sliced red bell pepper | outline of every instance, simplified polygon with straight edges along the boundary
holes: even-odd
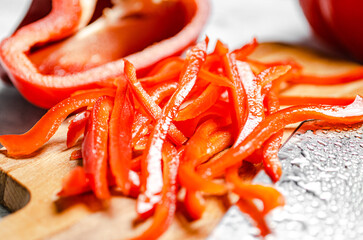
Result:
[[[70,160],[75,160],[82,159],[82,153],[81,149],[77,149],[79,150],[74,150],[71,154]]]
[[[210,84],[202,93],[200,96],[199,96],[194,100],[186,107],[180,110],[177,115],[175,119],[175,121],[183,121],[197,117],[201,114],[206,111],[215,104],[218,99],[219,99],[220,95],[225,89],[218,86],[214,84]]]
[[[154,102],[159,105],[162,101],[173,94],[177,88],[179,84],[178,82],[165,82],[167,83],[160,84],[149,90],[149,93]]]
[[[322,97],[302,96],[294,96],[280,95],[279,94],[278,99],[281,105],[289,105],[310,104],[319,104],[340,105],[346,105],[351,103],[354,101],[354,97]]]
[[[236,204],[242,212],[243,212],[249,215],[253,220],[258,228],[259,228],[261,236],[265,236],[271,233],[271,231],[268,226],[263,215],[252,200],[248,199],[240,198],[238,202]]]
[[[291,79],[290,81],[296,83],[303,84],[324,85],[342,84],[363,79],[363,67],[356,67],[358,68],[349,71],[345,73],[338,74],[331,76],[319,76],[307,75],[301,74],[299,77]]]
[[[68,127],[67,136],[67,147],[70,148],[74,146],[79,138],[84,132],[88,119],[90,115],[90,111],[86,110],[76,115],[71,121]]]
[[[7,150],[8,155],[13,156],[29,155],[38,149],[50,139],[68,115],[77,110],[94,104],[98,98],[105,95],[110,96],[114,96],[115,92],[107,90],[98,90],[89,92],[73,96],[64,100],[52,108],[26,133],[19,135],[6,135],[0,136],[0,142]],[[22,141],[22,145],[18,143]]]
[[[79,166],[75,167],[77,168],[72,169],[72,170],[63,180],[62,189],[56,194],[59,196],[72,196],[84,193],[89,191],[90,189],[88,180],[86,176],[86,174],[83,167]]]
[[[261,147],[266,140],[289,124],[303,121],[309,119],[313,119],[324,120],[328,122],[348,124],[355,123],[363,121],[363,98],[358,95],[352,104],[345,106],[313,105],[305,105],[289,107],[272,114],[266,117],[265,121],[261,122],[251,134],[240,144],[229,149],[221,158],[218,162],[208,163],[203,164],[203,168],[205,172],[207,171],[217,175],[223,172],[228,168],[238,163],[254,152],[257,149]]]
[[[107,175],[108,142],[109,126],[109,122],[114,100],[106,95],[98,99],[95,103],[89,119],[87,129],[82,146],[83,165],[85,170],[86,175],[91,187],[97,198],[102,199],[106,199],[110,198],[110,193],[108,188]]]
[[[139,103],[144,107],[145,111],[155,120],[160,118],[162,113],[162,111],[160,107],[156,104],[150,96],[143,88],[141,84],[138,80],[137,81],[135,68],[127,61],[125,61],[125,72],[126,78],[128,81],[135,97],[137,98]],[[180,145],[184,143],[187,139],[175,126],[174,124],[171,124],[170,131],[170,135],[169,135],[172,141]]]
[[[169,58],[165,60],[160,63],[161,66],[156,66],[153,70],[155,71],[150,72],[147,77],[141,78],[138,80],[145,86],[153,86],[157,84],[175,79],[178,79],[183,66],[183,60],[177,57],[174,58]]]
[[[109,19],[101,19],[99,26],[104,23],[105,27],[97,31],[86,31],[80,32],[83,38],[79,38],[78,35],[69,37],[80,29],[93,16],[86,11],[90,5],[78,0],[53,0],[50,14],[36,22],[24,26],[0,44],[0,55],[3,66],[10,76],[13,83],[23,96],[32,103],[40,107],[49,108],[69,96],[73,92],[79,89],[88,89],[97,87],[99,83],[109,81],[123,74],[123,61],[120,57],[127,57],[136,67],[140,71],[145,71],[156,63],[170,56],[179,54],[196,40],[207,19],[209,8],[209,2],[205,0],[177,1],[171,11],[163,11],[148,17],[131,17],[120,17],[119,21],[106,21]],[[107,44],[99,48],[99,39]],[[136,36],[132,36],[131,31],[138,28]],[[115,22],[121,22],[120,28],[115,27]],[[164,6],[164,2],[152,3]],[[43,54],[50,56],[45,58]],[[160,9],[170,9],[166,7]],[[111,22],[111,26],[106,24]],[[86,38],[87,42],[82,42]],[[96,43],[89,47],[91,43]]]
[[[237,140],[239,132],[243,130],[242,129],[247,118],[248,111],[245,111],[246,107],[246,93],[244,88],[242,82],[241,78],[245,78],[250,79],[255,76],[249,76],[251,72],[247,70],[242,72],[240,72],[237,66],[237,62],[234,54],[227,54],[223,56],[224,69],[228,77],[234,85],[234,88],[228,89],[229,102],[234,105],[231,108],[232,121],[234,128],[235,136]]]
[[[231,52],[234,53],[236,55],[236,59],[242,61],[244,61],[249,55],[253,53],[258,46],[259,44],[256,39],[255,37],[250,43],[246,44],[240,48],[233,51]]]
[[[237,145],[245,139],[250,133],[264,118],[264,111],[263,100],[261,94],[261,77],[255,77],[253,73],[248,64],[249,63],[238,61],[236,65],[237,65],[237,70],[240,76],[242,83],[246,96],[247,104],[246,106],[247,118],[241,127],[234,145]]]
[[[177,195],[178,186],[177,185],[177,176],[180,159],[181,154],[182,155],[183,151],[177,151],[173,145],[165,141],[163,148],[163,182],[164,184],[162,189],[160,202],[156,206],[155,212],[152,223],[148,229],[144,231],[141,235],[131,239],[136,240],[142,240],[157,239],[166,231],[173,221],[176,209]]]
[[[132,155],[132,125],[134,117],[134,107],[127,90],[128,90],[128,83],[120,79],[117,83],[117,89],[109,125],[109,164],[111,172],[115,179],[117,186],[121,188],[122,192],[128,196],[131,185],[129,178],[129,174]]]
[[[200,219],[205,211],[206,207],[206,203],[204,198],[202,197],[201,192],[197,191],[190,190],[186,190],[186,194],[184,200],[184,204],[187,211],[189,217],[193,220],[195,220]]]
[[[177,89],[166,104],[159,119],[157,119],[155,126],[150,136],[141,166],[141,189],[142,193],[139,196],[137,204],[137,210],[140,215],[148,215],[156,203],[160,201],[160,194],[163,184],[161,174],[161,159],[162,147],[166,139],[166,136],[171,126],[173,120],[176,115],[179,108],[194,86],[199,71],[205,60],[208,41],[208,38],[206,40],[195,45],[187,54],[184,67],[180,75],[179,85]],[[129,63],[125,61],[125,68],[126,70]]]
[[[265,215],[273,209],[279,206],[284,206],[284,199],[282,195],[274,188],[269,186],[265,186],[256,184],[252,184],[244,181],[239,177],[238,172],[240,166],[234,166],[227,170],[226,177],[226,181],[232,184],[232,191],[239,195],[242,199],[258,199],[262,201],[264,207],[261,215]]]
[[[186,144],[185,154],[179,169],[179,180],[181,185],[192,191],[196,191],[199,190],[207,193],[220,195],[226,193],[226,188],[224,184],[215,183],[209,179],[201,178],[199,174],[194,170],[198,165],[204,162],[216,154],[228,147],[233,143],[233,140],[231,131],[221,131],[221,127],[225,124],[223,120],[210,119],[199,126],[196,132]]]

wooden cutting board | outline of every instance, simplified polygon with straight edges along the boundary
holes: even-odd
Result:
[[[33,156],[26,159],[12,159],[5,156],[6,150],[0,150],[0,202],[16,212],[0,220],[0,239],[58,239],[85,239],[89,240],[96,239],[125,239],[135,236],[148,226],[151,222],[140,223],[136,222],[135,203],[133,199],[126,198],[116,193],[109,202],[100,202],[90,194],[66,199],[57,199],[56,192],[60,189],[62,180],[72,168],[76,166],[79,162],[69,160],[71,152],[78,147],[67,149],[65,144],[67,124],[63,124],[53,138]],[[328,75],[346,71],[355,68],[357,64],[345,61],[332,60],[309,50],[301,48],[272,43],[264,43],[258,48],[252,57],[257,60],[266,61],[280,60],[290,58],[294,59],[305,66],[306,73],[321,75]],[[205,239],[210,233],[219,221],[228,207],[228,199],[221,199],[209,198],[207,210],[202,219],[192,222],[187,220],[182,211],[178,211],[172,226],[160,239]],[[318,86],[303,85],[293,87],[286,91],[285,95],[318,96],[354,96],[358,94],[363,94],[363,80],[351,83],[333,86]],[[293,130],[295,126],[291,126],[285,130],[285,139]]]

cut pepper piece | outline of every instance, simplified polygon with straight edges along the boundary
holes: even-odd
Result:
[[[193,47],[187,53],[187,54],[183,69],[180,75],[179,85],[177,89],[166,104],[159,119],[157,119],[155,126],[150,136],[142,162],[141,169],[141,189],[142,193],[139,196],[137,204],[137,210],[140,215],[148,215],[156,203],[160,201],[160,194],[163,184],[161,174],[161,159],[162,147],[166,139],[166,136],[171,126],[173,120],[176,115],[179,108],[194,86],[199,71],[206,58],[206,50],[208,42],[208,38],[204,41],[199,43]],[[129,63],[125,62],[126,67]]]
[[[84,132],[88,119],[90,115],[90,111],[86,110],[76,115],[75,118],[73,118],[68,126],[67,139],[67,147],[70,148],[74,146],[79,138]]]
[[[0,142],[7,150],[8,155],[15,157],[17,156],[28,155],[32,153],[38,149],[50,139],[68,115],[77,110],[94,104],[98,98],[105,95],[114,96],[114,91],[103,91],[99,90],[97,91],[93,91],[73,96],[64,100],[52,108],[26,133],[19,135],[6,135],[0,136]],[[22,142],[22,145],[17,143]]]
[[[134,106],[130,99],[127,89],[128,89],[127,82],[123,81],[120,79],[117,84],[117,89],[109,125],[109,163],[111,171],[115,179],[117,186],[120,187],[124,194],[128,196],[131,185],[129,178],[129,173],[132,156],[132,126],[134,115]]]
[[[251,134],[240,144],[229,149],[218,161],[205,163],[203,166],[204,171],[207,171],[217,175],[224,172],[228,168],[238,163],[243,160],[251,154],[257,149],[261,147],[266,140],[289,124],[303,121],[309,119],[316,119],[334,123],[340,123],[347,124],[361,122],[363,121],[363,97],[357,96],[354,102],[346,106],[313,105],[306,105],[290,107],[276,112],[266,117],[265,121],[261,122]]]
[[[89,119],[87,129],[82,146],[83,165],[85,170],[86,175],[91,187],[97,198],[102,199],[106,199],[110,198],[110,193],[108,188],[107,175],[108,142],[109,126],[109,121],[113,106],[113,99],[109,97],[105,96],[99,98],[95,103]]]

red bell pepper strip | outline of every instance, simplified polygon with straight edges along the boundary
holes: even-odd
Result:
[[[115,179],[117,186],[121,188],[122,192],[126,195],[128,195],[131,186],[129,178],[130,163],[132,158],[132,126],[134,115],[134,107],[131,101],[127,90],[128,90],[127,82],[123,81],[120,78],[117,84],[117,89],[109,125],[109,163],[111,171]]]
[[[270,88],[265,98],[267,111],[268,116],[269,115],[279,110],[280,104],[279,105],[278,93],[280,90],[280,84],[293,76],[293,71],[290,65],[277,65],[269,68],[262,72],[262,76],[263,75],[267,76],[263,81],[265,86],[263,89]],[[266,142],[262,149],[262,159],[265,171],[270,177],[273,182],[278,181],[282,173],[281,163],[278,158],[278,152],[280,148],[283,135],[283,130],[280,131],[271,136]],[[265,87],[268,85],[269,83],[269,87]],[[263,74],[264,72],[267,74]]]
[[[138,101],[144,108],[151,117],[155,120],[160,118],[162,113],[161,109],[153,100],[142,87],[140,82],[138,80],[137,81],[135,68],[127,61],[125,61],[125,70],[126,78],[128,81],[135,97],[139,100]],[[187,138],[176,128],[174,124],[171,125],[171,126],[169,135],[172,141],[177,144],[180,145],[186,142]]]
[[[305,75],[303,74],[296,78],[291,79],[290,81],[296,83],[303,84],[324,85],[328,85],[341,84],[359,80],[363,80],[363,67],[358,67],[345,73],[338,74],[330,76],[317,76]]]
[[[204,162],[217,153],[228,147],[233,143],[232,134],[231,132],[226,132],[220,131],[221,127],[225,124],[222,119],[217,120],[211,119],[199,126],[196,132],[186,144],[185,155],[181,163],[179,170],[179,178],[180,184],[190,190],[195,191],[199,190],[207,193],[220,195],[225,194],[227,190],[225,185],[213,182],[209,179],[201,178],[199,174],[194,170],[198,165]]]
[[[77,110],[94,104],[99,97],[105,95],[110,96],[114,96],[114,91],[107,91],[92,91],[74,96],[64,100],[52,108],[26,133],[19,135],[6,135],[0,136],[0,142],[7,150],[8,155],[15,157],[17,156],[28,155],[32,153],[38,149],[50,139],[68,115]],[[19,144],[20,141],[23,144]]]
[[[244,61],[249,55],[253,53],[258,46],[259,44],[256,39],[255,37],[251,42],[245,45],[240,48],[233,51],[231,52],[234,53],[236,55],[236,59],[242,61]]]
[[[88,119],[90,115],[90,111],[86,110],[76,115],[71,121],[68,127],[67,138],[67,148],[70,148],[74,146],[79,138],[84,132]]]
[[[183,66],[183,60],[177,57],[173,58],[169,58],[165,60],[160,63],[162,66],[156,66],[153,70],[155,71],[150,72],[147,77],[141,78],[138,80],[145,86],[153,86],[156,84],[168,81],[175,79],[179,79],[178,78]]]
[[[280,95],[279,94],[278,99],[281,105],[288,105],[315,104],[319,104],[340,105],[346,105],[351,103],[355,100],[354,99],[353,97],[321,97],[301,96],[292,96]]]
[[[190,190],[186,190],[186,194],[184,200],[184,204],[187,211],[189,217],[193,220],[195,220],[200,219],[205,211],[206,207],[206,203],[204,198],[202,197],[201,192],[197,191]]]
[[[79,166],[75,167],[77,168],[72,169],[72,170],[63,180],[62,189],[56,194],[59,196],[72,196],[84,193],[89,191],[90,189],[88,180],[86,176],[86,174],[83,167]]]
[[[363,98],[358,95],[352,104],[345,106],[313,105],[294,106],[280,110],[266,117],[265,121],[261,122],[251,134],[240,144],[229,149],[221,158],[218,162],[211,163],[207,162],[203,166],[204,171],[207,171],[217,175],[224,172],[228,168],[238,163],[247,157],[263,145],[266,140],[289,124],[303,121],[309,119],[315,119],[324,120],[328,122],[348,124],[355,123],[363,121]]]
[[[265,236],[271,233],[271,231],[268,226],[263,215],[252,200],[248,199],[240,198],[238,202],[236,204],[242,212],[243,212],[249,215],[253,220],[258,228],[259,228],[261,236]]]
[[[164,183],[161,194],[161,198],[160,202],[156,206],[155,212],[151,226],[146,230],[139,236],[131,239],[136,240],[143,240],[156,239],[162,235],[166,231],[173,221],[176,209],[177,195],[177,176],[180,159],[180,157],[183,153],[183,151],[177,151],[173,145],[165,141],[163,148],[163,183]]]
[[[246,78],[250,79],[250,71],[240,72],[237,66],[237,62],[234,54],[227,54],[223,56],[224,69],[228,77],[234,85],[234,88],[228,89],[229,101],[234,106],[231,109],[232,121],[234,129],[235,134],[236,134],[235,138],[237,139],[239,133],[242,129],[247,118],[247,112],[245,111],[246,107],[246,95],[245,90],[243,86],[241,78]],[[246,74],[241,76],[240,74]]]
[[[223,86],[233,88],[234,86],[230,81],[229,79],[223,76],[215,74],[202,68],[199,73],[198,76],[200,79],[211,83],[219,86]]]
[[[108,188],[107,175],[108,142],[109,126],[109,121],[113,106],[113,99],[107,96],[103,96],[98,99],[94,105],[93,109],[90,116],[88,125],[82,146],[83,165],[84,165],[86,175],[91,187],[97,198],[102,199],[106,199],[110,198],[110,193]]]
[[[194,133],[199,123],[205,119],[206,118],[214,116],[224,117],[226,118],[226,122],[231,123],[229,108],[229,104],[223,101],[219,101],[210,108],[205,112],[194,118],[185,121],[181,121],[176,123],[177,127],[188,137],[191,137]]]
[[[160,201],[160,194],[163,184],[161,174],[161,159],[162,147],[166,139],[166,136],[172,123],[172,121],[176,115],[179,108],[194,86],[199,71],[205,60],[208,41],[208,38],[206,40],[194,46],[187,54],[184,67],[180,75],[179,85],[177,89],[166,104],[159,119],[157,119],[155,126],[150,136],[142,162],[141,175],[141,189],[142,193],[139,196],[137,204],[137,212],[141,215],[149,214],[152,210],[155,204]],[[125,69],[127,69],[129,63],[126,60],[125,65]]]
[[[169,97],[174,93],[178,86],[179,85],[178,82],[165,82],[167,83],[160,84],[149,90],[149,93],[154,102],[159,105],[165,98]]]
[[[92,191],[90,184],[83,167],[77,166],[76,168],[72,169],[69,173],[63,180],[62,188],[57,194],[58,196],[63,197],[68,197],[77,195],[90,192]],[[129,178],[131,181],[131,187],[129,196],[134,197],[138,195],[139,189],[139,177],[137,173],[133,171],[129,171]],[[115,180],[109,172],[107,176],[109,187],[116,186]]]
[[[79,150],[74,150],[71,154],[70,160],[75,160],[82,159],[82,153],[81,149],[77,149]]]
[[[246,94],[247,106],[246,104],[247,110],[247,118],[244,123],[240,129],[239,133],[234,145],[237,145],[245,139],[250,133],[264,118],[264,111],[263,100],[261,94],[261,84],[260,77],[255,77],[253,73],[248,64],[249,63],[238,61],[237,64],[237,70],[241,78],[242,84]]]
[[[258,199],[262,201],[264,206],[262,213],[264,216],[273,209],[279,206],[284,206],[284,199],[282,195],[276,189],[272,187],[255,184],[248,183],[244,181],[239,177],[238,173],[240,165],[229,168],[227,171],[226,176],[226,181],[232,184],[232,191],[237,194],[244,199]]]
[[[209,108],[213,106],[219,98],[221,93],[225,90],[224,89],[214,84],[210,84],[202,93],[200,96],[199,96],[191,103],[186,107],[180,110],[177,115],[175,119],[175,121],[183,121],[194,118],[198,116],[209,109]]]

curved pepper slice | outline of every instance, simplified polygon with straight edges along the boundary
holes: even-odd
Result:
[[[73,92],[80,89],[89,89],[97,87],[99,83],[109,81],[123,73],[123,61],[120,57],[125,57],[134,64],[139,71],[145,71],[153,65],[167,57],[179,54],[191,44],[195,42],[202,28],[206,22],[209,10],[209,2],[204,0],[158,1],[143,1],[147,6],[151,6],[154,10],[160,5],[162,14],[154,14],[155,20],[149,17],[141,17],[137,14],[122,18],[117,18],[126,23],[115,29],[115,21],[110,21],[102,18],[99,25],[91,24],[93,28],[86,28],[80,34],[88,39],[87,44],[81,41],[80,37],[67,37],[76,32],[81,26],[86,24],[87,16],[89,20],[92,15],[85,11],[84,2],[87,7],[92,1],[70,0],[53,0],[51,13],[40,20],[23,27],[1,43],[0,48],[0,55],[2,63],[14,85],[27,100],[36,105],[48,109],[67,97]],[[87,49],[88,43],[98,42],[99,38],[106,42],[107,46],[101,47],[95,44]],[[163,21],[161,26],[160,22],[164,17],[171,21]],[[59,41],[51,46],[47,45],[55,41]],[[122,51],[115,50],[116,47],[121,48]],[[103,24],[105,28],[97,29]],[[111,41],[115,38],[121,41]],[[135,31],[134,37],[130,32]],[[38,50],[33,52],[35,46]],[[173,11],[168,11],[170,6]],[[141,35],[146,37],[136,38]],[[122,32],[116,32],[120,28]],[[128,52],[130,48],[134,52]],[[73,52],[77,53],[69,57]],[[108,26],[109,22],[114,25]],[[146,27],[142,24],[144,20]],[[126,30],[128,34],[123,34]],[[43,54],[47,55],[46,59]]]
[[[204,170],[217,175],[224,172],[228,168],[238,163],[243,160],[251,154],[257,149],[261,147],[264,142],[274,134],[282,129],[289,124],[303,121],[309,119],[316,119],[336,123],[343,123],[347,124],[351,123],[355,123],[363,121],[363,98],[358,95],[352,104],[343,107],[339,106],[319,105],[295,106],[280,110],[266,117],[265,121],[261,122],[251,134],[240,144],[231,148],[217,161],[212,163],[208,162],[202,166]]]
[[[136,77],[136,73],[135,69],[132,64],[125,60],[125,72],[126,78],[129,83],[134,95],[150,116],[155,120],[160,118],[162,113],[161,109],[144,89],[141,84]],[[183,144],[187,139],[175,126],[172,122],[169,135],[172,141],[179,145]]]
[[[158,118],[150,136],[142,162],[141,175],[141,189],[142,193],[139,196],[137,204],[137,211],[142,216],[148,215],[156,203],[160,201],[160,194],[163,184],[161,174],[161,161],[162,147],[166,139],[166,136],[172,124],[172,121],[176,115],[178,110],[194,86],[197,79],[197,76],[206,57],[206,51],[208,43],[208,38],[204,41],[199,43],[193,47],[187,53],[185,64],[181,73],[178,87],[166,104],[159,119]],[[129,63],[125,62],[126,67]]]
[[[202,93],[202,94],[186,107],[180,110],[174,120],[177,121],[183,121],[194,118],[198,116],[207,110],[214,105],[220,96],[220,95],[224,90],[224,89],[214,84],[210,84]]]
[[[69,148],[73,147],[76,143],[79,137],[84,133],[85,127],[87,123],[88,119],[90,115],[90,111],[86,110],[76,115],[75,118],[72,119],[68,127],[67,138],[67,147]]]
[[[225,149],[233,143],[233,140],[231,131],[221,131],[221,127],[225,124],[222,119],[210,119],[200,125],[196,132],[186,144],[185,155],[181,163],[179,170],[179,178],[180,184],[190,190],[195,191],[199,190],[206,193],[222,195],[227,191],[225,185],[213,182],[209,179],[201,178],[195,170],[196,167],[204,162],[214,155]]]
[[[241,166],[236,166],[238,167],[233,167],[227,170],[226,177],[226,181],[232,184],[232,191],[239,195],[241,198],[248,199],[260,199],[263,203],[263,209],[262,214],[265,215],[270,211],[275,208],[279,206],[284,206],[284,199],[282,195],[273,187],[254,184],[244,182],[238,175],[239,167]]]
[[[113,99],[107,96],[103,96],[96,101],[93,107],[82,146],[83,163],[87,179],[89,180],[92,189],[98,199],[106,199],[110,198],[107,180],[107,172],[108,144],[109,124],[110,116],[112,111],[114,102]]]
[[[259,209],[257,207],[253,201],[253,200],[248,199],[240,198],[238,202],[236,204],[242,212],[246,213],[247,214],[254,220],[256,225],[260,230],[260,232],[261,236],[265,236],[272,232],[271,231],[268,226],[263,215]]]
[[[111,172],[115,179],[117,186],[120,187],[124,194],[128,196],[131,185],[129,178],[129,173],[132,156],[132,126],[134,115],[134,107],[131,101],[127,90],[128,90],[127,82],[119,80],[117,83],[117,89],[109,125],[109,163]]]
[[[153,218],[153,221],[150,227],[146,230],[139,236],[131,239],[136,240],[143,240],[156,239],[162,235],[168,228],[171,224],[173,220],[176,209],[177,193],[178,188],[177,185],[177,176],[180,159],[181,155],[183,154],[183,150],[177,151],[173,145],[166,141],[163,147],[163,182],[164,184],[162,189],[160,202],[157,204]]]
[[[66,118],[70,114],[75,111],[94,104],[98,98],[105,95],[110,96],[114,96],[115,92],[114,90],[107,89],[103,90],[95,90],[85,93],[69,97],[50,109],[28,132],[20,135],[6,135],[0,136],[0,143],[7,149],[7,153],[11,156],[18,156],[31,154],[38,149],[52,137],[61,124]],[[18,143],[22,141],[22,145]]]

